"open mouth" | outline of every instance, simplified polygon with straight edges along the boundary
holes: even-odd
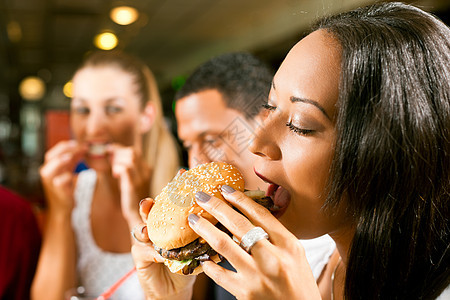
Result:
[[[286,189],[279,185],[269,180],[255,170],[255,174],[268,184],[269,182],[269,186],[266,192],[266,196],[271,197],[273,201],[276,208],[278,208],[271,213],[277,218],[280,218],[284,213],[289,205],[291,199],[291,195]]]
[[[107,148],[108,143],[90,143],[89,145],[88,152],[91,157],[101,157],[105,156]]]

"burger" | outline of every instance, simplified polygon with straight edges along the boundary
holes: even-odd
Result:
[[[271,197],[265,197],[264,191],[244,191],[244,178],[237,168],[230,164],[222,162],[213,162],[211,163],[203,164],[184,172],[179,172],[175,178],[166,186],[156,198],[147,219],[147,225],[148,235],[156,251],[165,259],[164,264],[174,273],[189,275],[194,275],[202,272],[200,261],[212,260],[218,262],[221,258],[206,242],[190,228],[187,220],[188,214],[196,214],[205,218],[222,230],[231,235],[228,230],[219,223],[214,217],[197,205],[195,195],[199,190],[218,198],[224,200],[221,191],[221,185],[228,185],[239,191],[243,191],[254,200],[269,209],[273,208],[273,203]]]

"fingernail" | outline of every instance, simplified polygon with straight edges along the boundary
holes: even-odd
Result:
[[[195,223],[199,220],[199,216],[195,214],[190,214],[188,217],[188,222],[192,225],[197,224]]]
[[[207,194],[202,191],[198,191],[195,195],[195,198],[199,201],[205,203],[209,201],[211,197],[211,196]]]
[[[143,202],[150,199],[151,198],[147,197],[145,198],[140,200],[139,204],[139,208],[141,206]]]
[[[226,185],[222,185],[221,189],[222,189],[223,192],[230,194],[235,192],[235,189],[230,186]]]
[[[145,232],[147,228],[147,225],[146,225],[142,227],[141,230],[141,234],[144,234],[144,230]]]

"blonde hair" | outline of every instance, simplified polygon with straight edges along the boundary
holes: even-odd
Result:
[[[114,51],[97,51],[90,54],[78,69],[79,70],[89,66],[103,66],[114,65],[132,76],[137,88],[136,93],[141,97],[141,109],[145,109],[148,102],[153,104],[155,111],[155,118],[152,127],[143,137],[143,154],[147,161],[152,171],[149,189],[149,197],[155,197],[162,189],[175,175],[180,166],[179,153],[177,145],[173,136],[168,129],[163,117],[161,100],[157,84],[154,76],[148,66],[136,58],[122,52],[116,50]]]
[[[172,135],[169,131],[163,118],[161,101],[155,78],[149,68],[145,68],[144,73],[148,80],[149,94],[150,101],[151,101],[155,108],[155,118],[154,123],[150,131],[144,136],[144,154],[153,171],[153,172],[150,188],[150,195],[153,197],[157,195],[162,189],[173,177],[179,168],[180,166],[178,148]]]

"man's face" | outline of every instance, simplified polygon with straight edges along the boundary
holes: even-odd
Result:
[[[253,139],[257,122],[245,118],[244,114],[234,109],[227,107],[220,93],[217,90],[211,89],[189,95],[177,101],[175,111],[178,127],[178,135],[187,151],[188,152],[189,166],[191,168],[199,164],[215,161],[222,161],[233,164],[240,170],[244,177],[245,183],[247,189],[265,189],[266,185],[263,181],[256,176],[253,170],[253,162],[256,156],[249,151],[248,147]]]

